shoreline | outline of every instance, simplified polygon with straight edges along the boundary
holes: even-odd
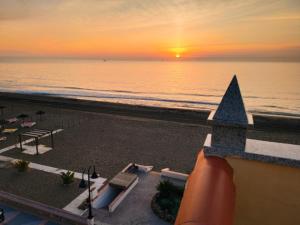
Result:
[[[185,109],[169,108],[149,106],[135,105],[119,103],[102,102],[98,101],[80,99],[68,98],[53,96],[36,94],[0,92],[0,100],[9,101],[27,102],[30,104],[38,104],[45,105],[56,108],[62,108],[75,110],[92,112],[125,116],[170,121],[185,123],[199,124],[206,125],[206,120],[211,110],[195,110]],[[263,130],[275,129],[296,132],[300,132],[300,117],[274,115],[258,114],[253,113],[253,117],[255,124],[254,129]]]

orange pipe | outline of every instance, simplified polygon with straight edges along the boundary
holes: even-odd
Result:
[[[217,157],[205,157],[202,150],[198,155],[197,161],[193,171],[189,177],[176,220],[175,225],[232,225],[234,217],[235,197],[235,187],[233,181],[233,171],[232,169],[225,159]]]

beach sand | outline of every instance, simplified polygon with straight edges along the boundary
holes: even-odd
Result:
[[[2,154],[15,158],[20,158],[46,165],[77,171],[81,171],[84,166],[96,165],[97,171],[102,177],[111,178],[131,162],[147,165],[153,165],[156,171],[166,167],[181,172],[188,173],[192,170],[197,154],[202,147],[207,134],[212,129],[205,123],[209,111],[197,112],[185,110],[174,110],[105,103],[100,103],[56,98],[37,96],[6,95],[2,94],[0,98],[0,104],[6,106],[3,117],[8,118],[24,113],[31,115],[32,119],[38,122],[36,128],[55,129],[61,128],[65,130],[54,135],[55,149],[41,155],[24,155],[18,148],[8,151]],[[258,121],[255,129],[248,130],[248,138],[259,139],[296,144],[300,144],[299,119],[295,118],[282,118],[257,116],[253,118]],[[6,142],[0,144],[0,149],[16,143],[17,133],[8,137]],[[41,121],[34,113],[40,109],[46,112]],[[50,145],[49,137],[41,140],[42,144]],[[25,132],[24,129],[17,132]]]
[[[67,185],[63,185],[60,176],[52,174],[37,170],[31,169],[26,172],[19,172],[14,168],[8,168],[4,169],[0,169],[0,190],[11,193],[36,201],[49,205],[60,208],[64,207],[76,197],[84,191],[78,187],[80,180],[76,179],[73,184]]]

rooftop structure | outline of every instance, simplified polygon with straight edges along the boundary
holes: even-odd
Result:
[[[200,152],[193,171],[189,176],[175,225],[213,225],[217,224],[236,225],[269,224],[275,225],[287,224],[291,225],[300,223],[299,211],[300,207],[300,160],[300,146],[291,144],[279,143],[251,139],[247,139],[247,132],[249,127],[253,126],[252,116],[246,113],[242,97],[236,76],[234,76],[218,108],[209,115],[208,121],[212,126],[212,133],[208,134],[203,148]]]
[[[234,219],[235,197],[235,187],[233,181],[233,171],[227,161],[218,157],[205,157],[202,151],[201,151],[198,156],[195,167],[189,178],[180,207],[175,224],[178,225],[214,225],[218,224],[227,225],[231,225]]]
[[[247,128],[253,124],[252,116],[246,113],[242,97],[238,83],[237,77],[234,76],[227,90],[223,97],[219,106],[216,111],[212,111],[208,118],[208,122],[212,125],[211,148],[215,150],[218,150],[220,155],[226,155],[229,150],[238,153],[244,151],[246,143]]]
[[[232,79],[228,88],[225,93],[219,106],[215,113],[211,115],[213,115],[213,124],[220,125],[229,125],[233,126],[234,124],[238,126],[245,127],[247,127],[248,123],[248,120],[241,93],[236,75],[234,75],[233,79]]]
[[[233,156],[251,160],[256,160],[260,161],[292,166],[295,167],[300,167],[300,146],[282,143],[278,143],[258,140],[251,139],[247,139],[247,132],[249,128],[254,126],[252,115],[246,112],[243,100],[237,78],[234,74],[234,76],[221,101],[221,102],[216,111],[211,112],[208,118],[208,123],[212,125],[212,133],[207,135],[204,145],[204,152],[206,156],[215,156],[222,157]]]
[[[53,150],[54,146],[53,137],[53,132],[52,130],[38,129],[33,129],[35,130],[28,131],[24,133],[19,134],[19,143],[21,151],[23,151],[23,147],[25,147],[26,146],[22,146],[22,136],[25,136],[34,138],[36,147],[36,155],[40,154],[39,153],[39,139],[42,137],[46,137],[44,136],[50,135],[51,139],[51,145]],[[44,147],[44,151],[41,152],[45,152],[51,149],[52,148],[46,148],[46,150],[44,146],[40,146],[43,147]],[[31,152],[32,152],[33,151],[28,151]],[[33,153],[29,153],[31,154]]]

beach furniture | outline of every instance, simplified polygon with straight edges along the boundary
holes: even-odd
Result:
[[[20,119],[21,119],[24,123],[25,119],[29,117],[30,116],[26,114],[21,114],[16,117]]]
[[[22,153],[32,155],[43,154],[53,149],[50,147],[45,146],[47,145],[40,144],[39,143],[38,148],[35,146],[27,145],[23,144],[22,147]]]
[[[8,138],[3,136],[1,137],[0,138],[0,142],[8,140],[6,139]]]
[[[2,117],[4,113],[4,109],[7,107],[3,106],[0,106],[1,115]]]
[[[2,133],[6,134],[10,134],[14,133],[19,129],[17,128],[7,128],[3,130]]]
[[[21,127],[25,128],[29,128],[34,126],[35,124],[36,126],[36,122],[28,121],[21,123]]]
[[[42,115],[46,114],[45,113],[44,111],[40,110],[36,112],[36,115],[40,116],[39,117],[40,122],[41,121]]]
[[[53,133],[53,131],[52,130],[48,130],[35,129],[31,130],[21,134],[19,134],[19,142],[21,151],[23,151],[22,138],[22,136],[26,136],[29,137],[34,138],[35,142],[36,152],[37,156],[39,153],[39,139],[44,136],[46,135],[50,135],[51,139],[51,145],[52,149],[54,148]],[[46,149],[44,148],[45,151],[47,151],[50,149]]]
[[[7,119],[6,121],[11,124],[12,123],[14,123],[18,121],[19,120],[15,117],[13,118]]]
[[[5,128],[5,126],[8,122],[6,120],[2,119],[1,121],[0,119],[0,128],[3,129]]]

